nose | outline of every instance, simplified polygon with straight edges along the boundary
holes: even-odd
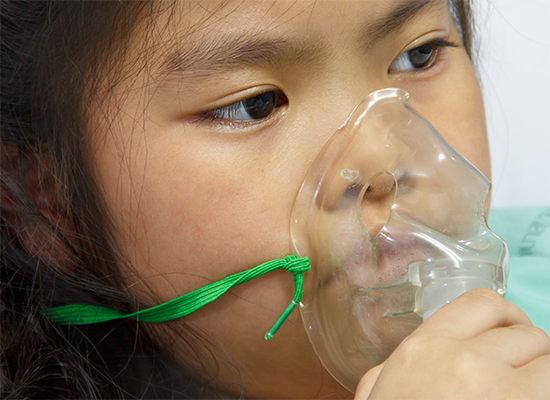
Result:
[[[324,183],[320,188],[317,198],[323,201],[317,205],[329,212],[335,213],[339,209],[351,207],[358,210],[360,215],[356,215],[361,224],[361,229],[372,239],[376,237],[389,220],[397,189],[397,175],[402,174],[400,160],[413,156],[414,151],[401,144],[392,133],[393,127],[406,118],[403,108],[398,106],[388,107],[378,107],[374,112],[371,107],[381,98],[387,97],[408,99],[408,93],[398,89],[387,89],[372,94],[359,105],[349,117],[346,124],[335,135],[332,140],[326,147],[327,159],[338,160],[331,166]],[[375,113],[375,117],[365,117],[366,113]]]
[[[359,197],[360,207],[363,227],[367,232],[370,238],[374,239],[388,222],[391,216],[391,211],[395,198],[397,187],[397,183],[395,177],[391,174],[387,172],[380,172],[373,176],[360,192]]]

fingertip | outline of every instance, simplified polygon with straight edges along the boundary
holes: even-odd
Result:
[[[458,298],[463,298],[473,307],[477,307],[481,309],[492,317],[489,321],[493,320],[495,324],[495,327],[504,327],[521,324],[529,326],[533,325],[529,318],[519,307],[507,300],[497,292],[493,290],[485,288],[477,288],[468,291]]]
[[[531,321],[521,309],[512,303],[506,300],[496,292],[492,290],[483,288],[479,288],[470,290],[451,302],[444,306],[419,327],[418,331],[424,331],[425,329],[450,331],[455,337],[469,337],[476,336],[488,330],[499,327],[505,327],[520,324],[532,326]]]
[[[459,297],[471,302],[486,302],[490,304],[495,307],[503,307],[505,300],[500,294],[493,290],[486,288],[477,288],[469,290]]]

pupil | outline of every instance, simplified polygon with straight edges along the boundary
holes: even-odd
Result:
[[[410,61],[415,68],[421,68],[427,65],[430,60],[433,53],[433,47],[431,43],[428,43],[410,51],[409,56]]]
[[[255,120],[264,118],[268,116],[273,110],[275,106],[275,94],[272,92],[267,92],[255,96],[251,98],[244,100],[244,106],[248,115]]]

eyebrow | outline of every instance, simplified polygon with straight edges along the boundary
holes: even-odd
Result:
[[[382,39],[397,31],[403,27],[405,23],[426,9],[432,7],[437,4],[441,4],[442,0],[407,0],[403,1],[400,1],[398,5],[385,16],[383,18],[368,24],[363,30],[361,36],[364,42],[363,48],[367,48],[373,46]]]
[[[217,37],[209,41],[203,41],[196,45],[177,49],[161,63],[160,76],[176,74],[199,80],[215,72],[246,67],[260,67],[290,65],[303,65],[314,66],[322,56],[327,56],[328,50],[318,43],[311,43],[295,39],[290,40],[280,39],[262,39],[245,34],[235,37],[228,36],[222,37]],[[427,8],[445,0],[393,0],[395,6],[381,18],[366,24],[360,34],[361,47],[365,49],[370,48],[386,37],[403,27],[406,22]]]
[[[199,78],[205,74],[248,66],[253,67],[279,66],[284,65],[313,64],[315,59],[323,52],[322,48],[298,40],[270,39],[261,39],[244,35],[242,36],[217,38],[212,41],[203,42],[200,46],[194,46],[184,49],[180,49],[165,59],[161,66],[161,74],[179,73],[185,75],[190,75],[195,78]]]

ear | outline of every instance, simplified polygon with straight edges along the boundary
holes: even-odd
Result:
[[[49,153],[37,152],[28,158],[24,174],[27,192],[28,196],[36,206],[39,211],[53,223],[58,226],[62,219],[61,213],[64,208],[61,199],[61,194],[60,181],[54,175],[54,171],[51,164]]]
[[[1,178],[0,185],[0,209],[19,242],[26,248],[30,255],[43,259],[58,260],[51,265],[59,265],[60,258],[67,258],[67,249],[60,251],[65,246],[62,242],[60,232],[67,239],[72,231],[67,209],[61,202],[60,190],[56,187],[59,181],[55,179],[52,168],[48,161],[48,155],[34,149],[27,149],[23,151],[19,145],[13,143],[1,142],[0,147]]]
[[[14,143],[0,142],[1,151],[2,185],[1,191],[2,201],[2,208],[14,211],[33,204],[46,216],[53,216],[52,212],[59,208],[59,204],[55,182],[47,154],[35,149],[26,148],[22,150],[21,146]]]

